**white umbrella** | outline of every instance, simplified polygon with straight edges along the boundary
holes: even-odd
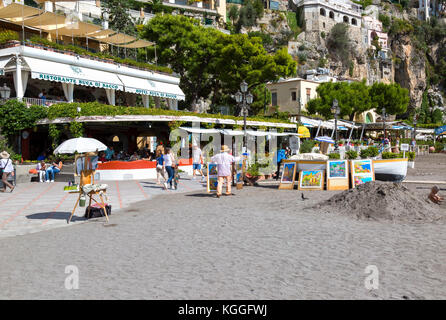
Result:
[[[101,142],[95,139],[91,138],[85,138],[79,137],[81,138],[76,138],[70,139],[65,141],[61,144],[54,150],[54,154],[64,154],[83,153],[101,151],[107,150],[107,146]]]
[[[326,142],[332,144],[336,143],[335,142],[334,140],[327,136],[318,136],[320,137],[316,137],[314,140],[322,142]]]

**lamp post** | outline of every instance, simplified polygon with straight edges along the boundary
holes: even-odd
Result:
[[[332,104],[331,111],[335,118],[335,149],[337,152],[338,148],[338,140],[337,123],[337,119],[340,113],[340,110],[337,99],[334,99]]]
[[[386,118],[386,110],[384,106],[382,109],[382,113],[383,127],[384,135],[384,139],[386,139],[386,126],[385,122]]]
[[[3,99],[9,99],[11,90],[6,84],[5,82],[3,85],[3,87],[0,87],[0,92],[2,100]]]
[[[246,123],[246,119],[248,112],[249,105],[251,105],[253,101],[253,95],[249,92],[248,91],[248,84],[243,80],[240,86],[240,91],[238,91],[235,95],[236,102],[239,104],[242,103],[242,111],[244,119],[244,146],[247,147],[247,140]]]
[[[414,139],[416,140],[416,131],[417,119],[416,115],[414,115],[413,120],[414,127],[413,138]]]

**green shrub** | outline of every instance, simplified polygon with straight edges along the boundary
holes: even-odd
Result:
[[[371,146],[367,148],[360,151],[360,156],[362,159],[375,157],[378,156],[379,152],[378,148],[373,146]]]
[[[369,149],[370,157],[375,157],[379,155],[379,151],[377,147],[371,146],[366,149]]]
[[[307,139],[307,140],[302,141],[301,144],[300,149],[300,153],[310,153],[313,147],[315,146],[316,142],[317,141]]]
[[[359,153],[354,150],[350,150],[345,153],[347,159],[352,160],[353,160],[357,159],[358,155],[358,154]]]
[[[390,159],[399,158],[400,156],[400,154],[389,152],[383,152],[382,155],[382,159]]]
[[[5,30],[0,32],[0,44],[3,44],[9,41],[14,40],[19,40],[19,35],[17,32],[10,30]]]
[[[340,159],[340,154],[338,153],[332,153],[328,154],[329,159]]]

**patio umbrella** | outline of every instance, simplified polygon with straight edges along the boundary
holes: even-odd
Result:
[[[327,136],[320,136],[315,138],[316,141],[325,142],[332,144],[336,143],[335,142],[333,139]]]
[[[79,137],[81,138],[76,138],[70,139],[65,141],[61,144],[54,150],[54,154],[65,154],[82,153],[102,151],[107,149],[107,146],[101,142],[95,139],[91,138],[85,138]]]

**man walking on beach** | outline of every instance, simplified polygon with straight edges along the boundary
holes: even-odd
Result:
[[[217,197],[218,199],[222,195],[222,191],[224,180],[226,180],[227,186],[226,195],[235,195],[231,191],[232,171],[232,167],[235,159],[232,155],[228,154],[229,150],[229,146],[223,145],[221,149],[221,153],[218,154],[212,157],[211,161],[217,164],[218,176]]]
[[[200,174],[202,178],[203,181],[204,177],[203,172],[202,173],[201,165],[203,161],[202,150],[196,145],[194,145],[192,150],[193,166],[193,179],[195,179],[196,173],[197,170]]]

